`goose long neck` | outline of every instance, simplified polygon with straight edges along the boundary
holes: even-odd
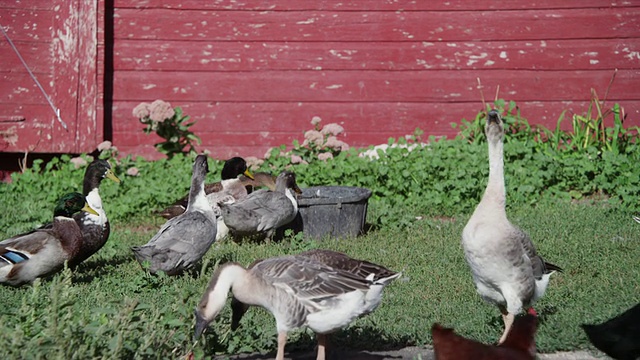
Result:
[[[483,197],[482,202],[488,202],[495,203],[504,209],[506,202],[506,193],[504,177],[504,156],[503,141],[498,141],[496,142],[489,142],[488,148],[489,160],[489,177],[488,184]]]
[[[213,276],[205,297],[201,302],[206,302],[203,315],[210,320],[216,317],[225,305],[228,295],[231,290],[237,298],[246,303],[249,303],[246,298],[245,292],[251,293],[251,288],[245,290],[246,279],[245,278],[247,270],[235,263],[228,263],[216,271]]]
[[[200,202],[206,202],[206,196],[204,187],[204,183],[195,173],[192,177],[191,185],[189,193],[188,208],[194,208],[200,199]]]

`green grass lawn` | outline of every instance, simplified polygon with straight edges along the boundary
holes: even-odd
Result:
[[[236,332],[229,332],[230,312],[228,306],[205,334],[204,341],[194,345],[191,339],[193,327],[193,310],[206,286],[216,264],[232,260],[247,264],[255,259],[297,252],[317,247],[343,251],[354,257],[373,261],[404,273],[403,277],[386,288],[382,305],[370,316],[360,319],[333,337],[332,342],[345,347],[372,350],[430,343],[430,327],[436,321],[464,335],[488,343],[498,340],[503,327],[498,309],[483,302],[476,294],[460,243],[461,232],[470,213],[452,218],[434,218],[426,216],[401,229],[383,228],[354,239],[308,242],[299,237],[290,237],[279,243],[261,244],[225,242],[213,245],[201,268],[177,277],[149,276],[141,270],[129,248],[133,245],[146,243],[164,221],[150,216],[128,222],[113,221],[111,237],[106,246],[72,273],[68,270],[30,286],[0,288],[0,358],[86,359],[91,358],[178,358],[193,349],[197,355],[274,350],[276,341],[275,322],[266,311],[256,308],[251,309]],[[564,268],[565,272],[553,276],[546,294],[535,306],[542,320],[536,341],[540,352],[590,348],[579,324],[602,321],[636,304],[640,298],[640,224],[635,223],[629,214],[600,205],[545,201],[532,208],[526,206],[507,209],[510,219],[530,234],[539,251],[547,260]],[[291,334],[287,350],[315,346],[311,332],[302,330]],[[370,218],[380,217],[382,212],[373,201],[370,205]],[[3,239],[14,234],[13,227],[0,229]],[[417,210],[412,207],[403,210],[410,213]],[[5,209],[11,205],[1,201]]]

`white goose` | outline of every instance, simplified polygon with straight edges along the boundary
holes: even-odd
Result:
[[[374,310],[380,302],[383,288],[389,283],[402,275],[368,262],[389,276],[376,278],[376,273],[369,273],[366,277],[361,274],[325,264],[326,262],[304,254],[271,258],[255,262],[247,269],[236,263],[227,263],[220,266],[214,273],[209,285],[196,309],[196,319],[195,338],[199,337],[210,322],[214,320],[223,308],[230,290],[238,301],[245,304],[260,306],[272,313],[275,318],[278,334],[278,346],[276,360],[283,360],[286,341],[288,331],[305,325],[316,333],[318,341],[318,360],[325,360],[326,334],[333,332],[347,325],[357,318]],[[345,258],[346,254],[334,253]]]
[[[489,157],[489,178],[487,187],[481,201],[462,232],[462,244],[478,293],[485,301],[498,306],[502,314],[505,327],[499,343],[504,341],[513,323],[515,315],[523,311],[523,307],[530,306],[545,293],[551,273],[563,270],[552,264],[546,263],[538,254],[528,235],[507,220],[505,207],[506,199],[504,176],[504,156],[503,151],[504,125],[497,111],[493,110],[488,113],[485,131],[488,143]]]

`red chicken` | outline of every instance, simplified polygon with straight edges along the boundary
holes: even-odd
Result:
[[[526,315],[517,317],[504,342],[499,345],[487,345],[455,334],[453,329],[444,328],[435,322],[432,328],[432,336],[436,360],[463,360],[467,359],[480,360],[531,360],[535,359],[536,350],[534,337],[537,329],[537,313],[531,308]]]

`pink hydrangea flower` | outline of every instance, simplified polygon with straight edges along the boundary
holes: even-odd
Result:
[[[99,144],[98,143],[97,149],[100,151],[107,150],[111,148],[112,147],[112,143],[111,142],[107,140],[108,141],[104,141]]]
[[[318,116],[314,116],[311,121],[311,124],[315,126],[314,127],[318,125],[321,121],[321,118]]]
[[[304,133],[305,140],[303,145],[311,144],[315,144],[320,145],[323,143],[324,137],[321,132],[320,132],[316,130],[309,130]]]
[[[136,167],[132,167],[128,169],[127,168],[126,174],[130,176],[137,176],[139,175],[139,171]]]
[[[71,158],[70,161],[75,167],[77,169],[81,167],[83,167],[87,165],[87,161],[84,158],[80,157],[73,157],[75,158]]]
[[[335,150],[344,151],[348,150],[349,148],[348,144],[338,139],[334,136],[329,136],[324,144],[326,148],[330,148]]]
[[[149,108],[150,104],[145,102],[143,102],[139,104],[133,109],[133,116],[137,118],[142,119],[149,116],[150,114]]]
[[[344,132],[344,128],[340,125],[336,123],[331,123],[326,125],[322,128],[321,133],[325,135],[332,135],[336,136]]]
[[[175,112],[169,103],[162,100],[155,100],[149,107],[149,118],[154,121],[159,122],[163,121],[174,116]]]
[[[318,159],[322,161],[325,161],[329,159],[332,159],[333,157],[332,153],[328,152],[318,153]]]
[[[246,163],[248,168],[256,168],[260,166],[260,165],[264,163],[264,160],[258,158],[254,156],[250,156],[245,158]]]
[[[297,155],[293,154],[291,156],[291,163],[294,164],[299,164],[303,162],[303,158]]]

